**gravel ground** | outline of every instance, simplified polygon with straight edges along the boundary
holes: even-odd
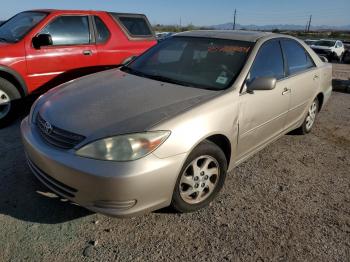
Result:
[[[350,253],[350,94],[333,92],[330,101],[320,114],[314,130],[307,136],[286,135],[241,165],[228,175],[225,186],[218,198],[207,208],[192,214],[175,214],[166,209],[139,217],[128,219],[115,219],[92,213],[75,205],[63,201],[51,193],[34,178],[25,163],[25,158],[19,132],[19,121],[11,126],[0,131],[0,261],[113,261],[156,261],[161,260],[180,261],[349,261]]]

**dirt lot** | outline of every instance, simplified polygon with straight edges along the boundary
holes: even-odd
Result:
[[[179,215],[166,210],[131,219],[115,219],[91,213],[82,208],[60,200],[46,190],[33,176],[25,164],[25,158],[19,135],[19,121],[0,132],[0,261],[75,261],[79,260],[92,261],[155,261],[159,260],[212,261],[349,261],[350,253],[350,94],[333,92],[330,102],[320,114],[313,132],[306,136],[286,135],[240,166],[228,176],[224,189],[217,200],[208,208],[196,213]]]

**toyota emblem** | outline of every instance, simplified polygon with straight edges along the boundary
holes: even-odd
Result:
[[[51,134],[52,130],[53,132],[53,127],[52,126],[49,122],[45,122],[44,127],[45,131],[47,134]]]

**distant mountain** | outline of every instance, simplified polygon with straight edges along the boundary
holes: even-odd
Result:
[[[252,24],[248,25],[246,25],[236,24],[236,29],[255,30],[262,30],[264,31],[276,29],[283,30],[305,30],[305,25],[283,24],[262,25],[262,26]],[[320,26],[313,26],[312,25],[311,30],[320,31],[328,30],[345,31],[350,31],[350,25],[338,26],[334,26],[322,25]],[[233,23],[227,23],[223,24],[215,25],[209,27],[211,28],[219,30],[229,30],[233,28]]]

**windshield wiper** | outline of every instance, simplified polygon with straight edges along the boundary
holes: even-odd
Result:
[[[194,87],[194,85],[191,85],[191,84],[184,81],[178,80],[163,76],[159,75],[147,74],[145,76],[151,79],[160,81],[169,83],[181,85],[183,86]]]
[[[216,90],[209,87],[207,87],[200,85],[189,83],[188,82],[175,79],[159,75],[154,74],[150,74],[144,73],[140,71],[134,69],[127,66],[122,66],[121,69],[122,71],[133,74],[139,76],[155,80],[159,81],[164,82],[175,84],[188,87],[204,89],[211,90]]]
[[[7,39],[3,38],[0,37],[0,41],[5,42],[9,42]]]
[[[122,66],[121,70],[132,74],[151,79],[160,81],[165,82],[181,85],[186,86],[191,86],[190,84],[182,81],[158,75],[144,73],[140,71],[136,70],[126,66]]]
[[[138,76],[147,77],[147,75],[142,72],[139,71],[131,68],[127,66],[123,66],[119,69],[125,72],[133,74]]]

